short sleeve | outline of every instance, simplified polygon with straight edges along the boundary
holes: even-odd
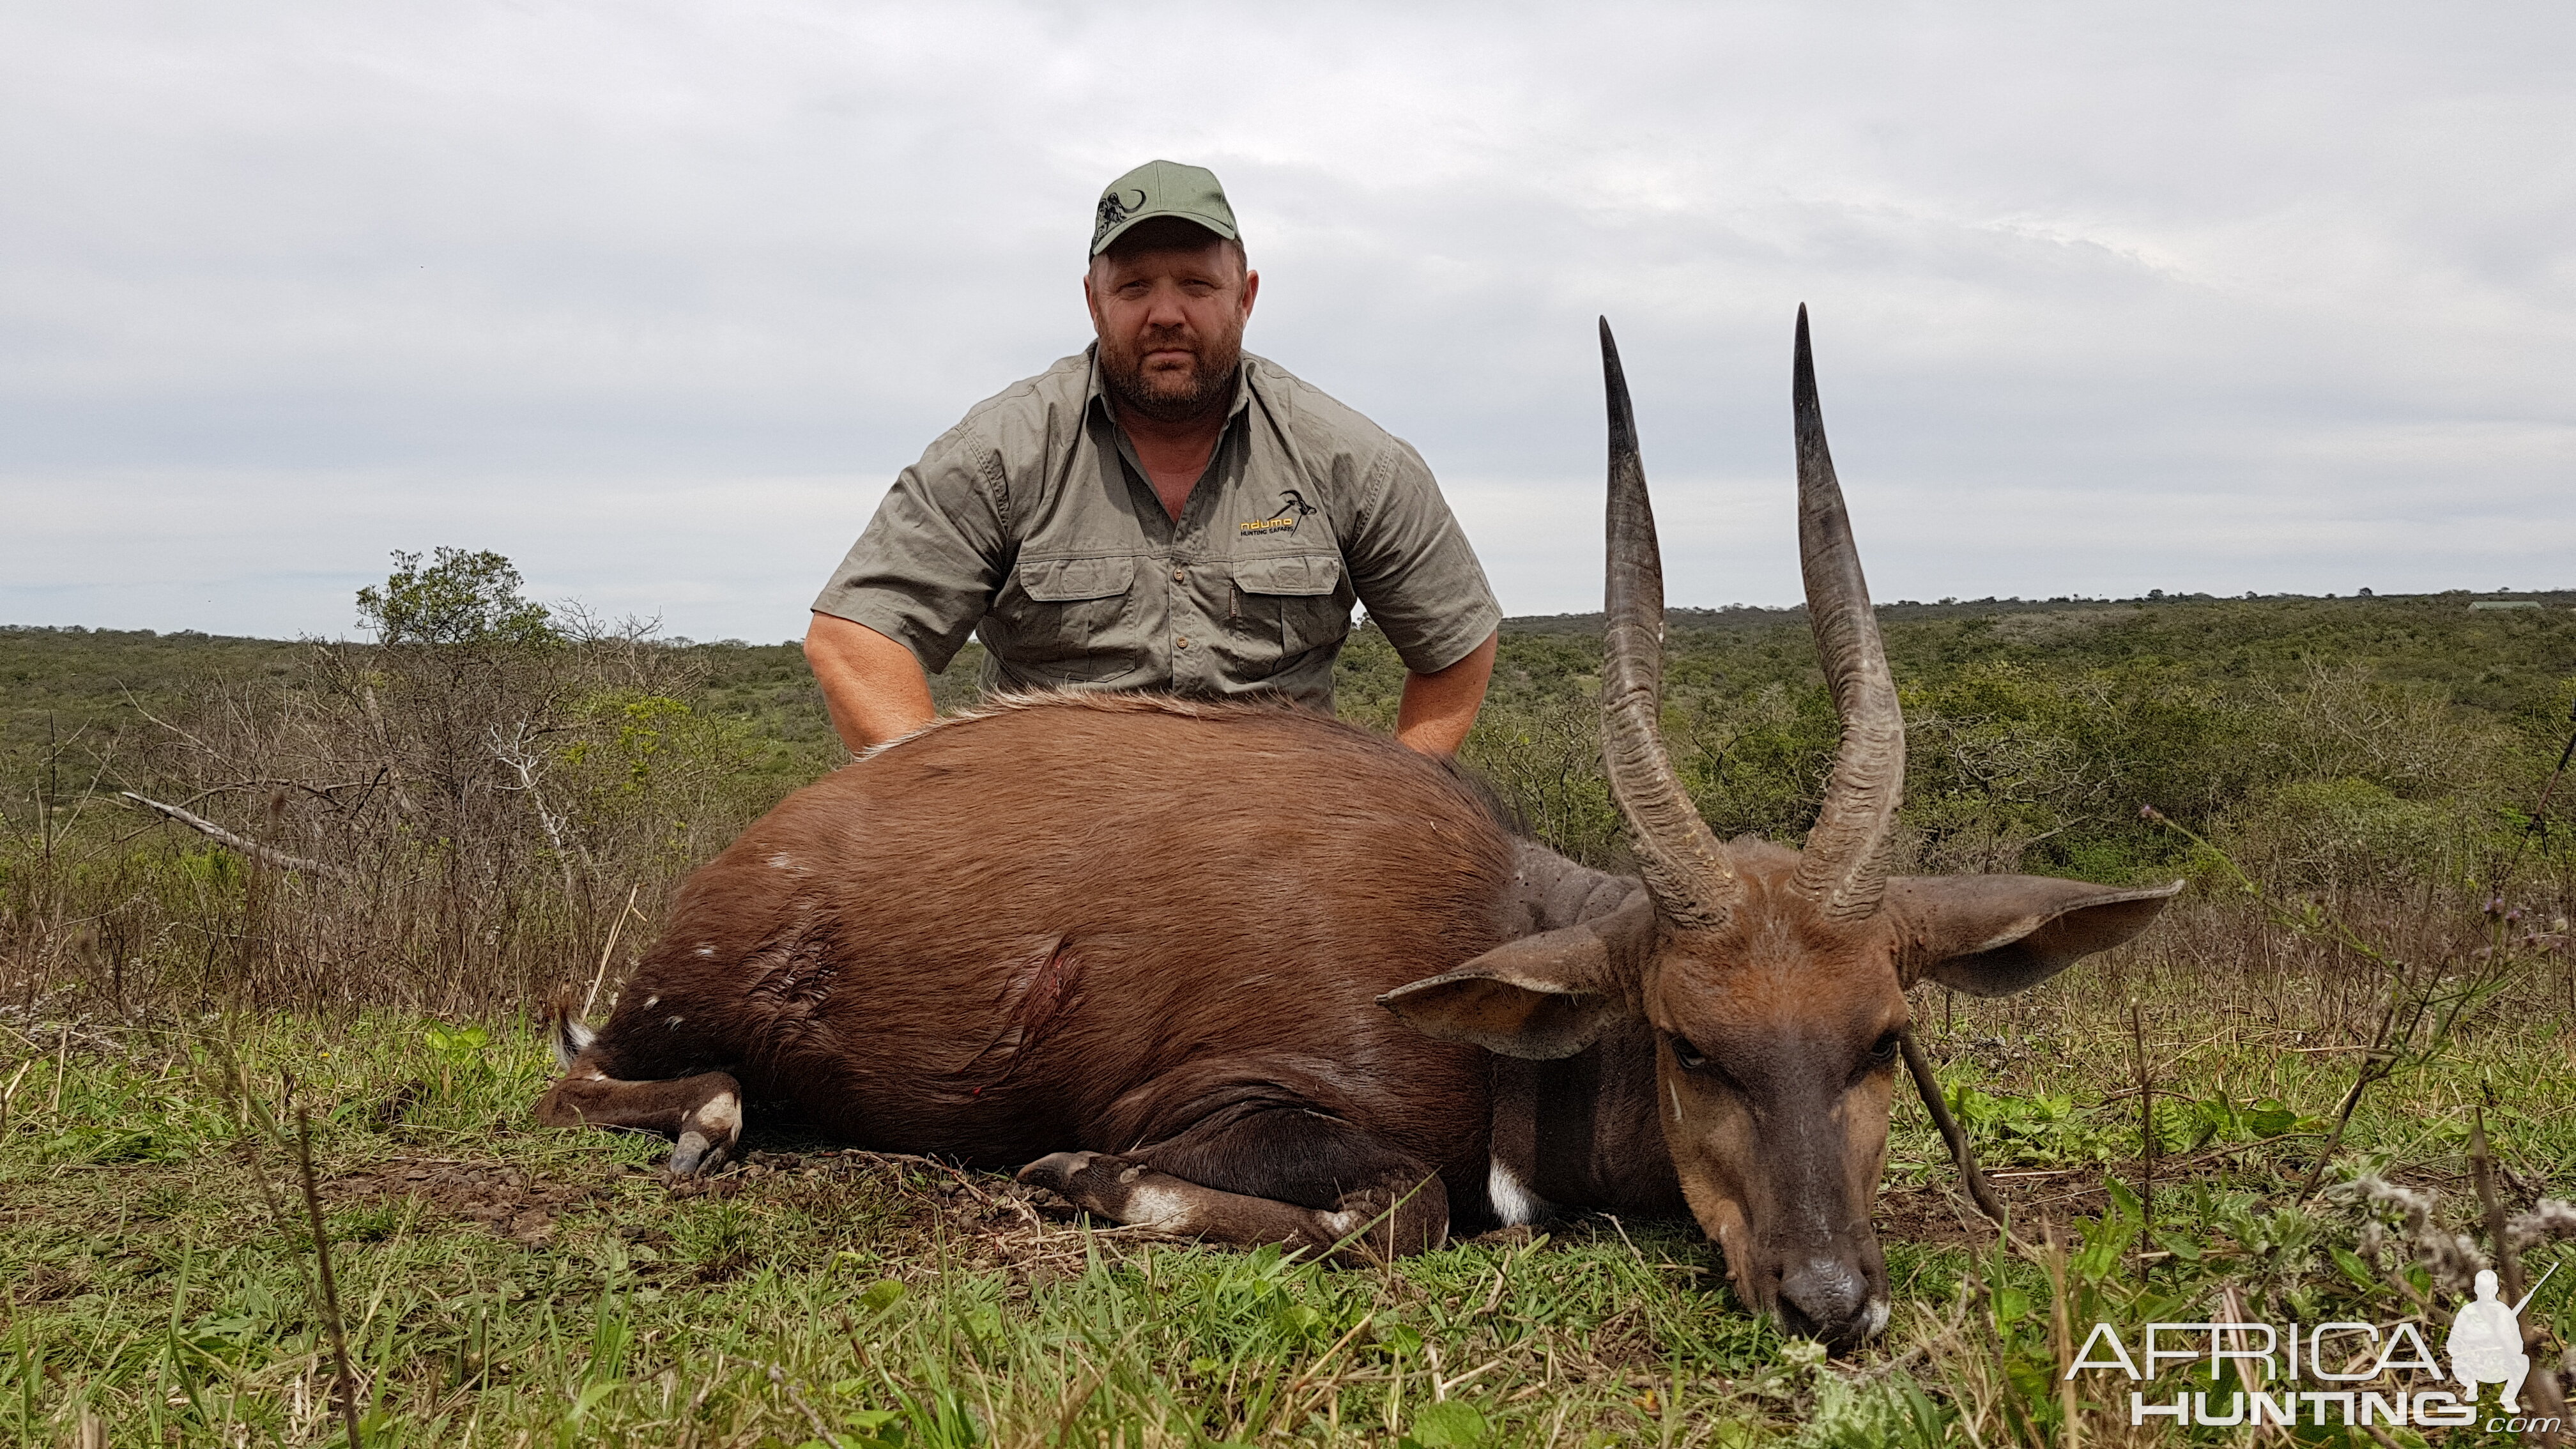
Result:
[[[1412,673],[1428,674],[1460,662],[1496,631],[1502,614],[1477,557],[1442,496],[1428,466],[1411,446],[1392,438],[1367,475],[1361,507],[1342,549],[1356,595]]]
[[[935,442],[920,461],[902,473],[812,606],[813,611],[857,622],[905,645],[929,673],[943,672],[990,607],[1008,563],[1005,532],[976,447],[963,426]]]

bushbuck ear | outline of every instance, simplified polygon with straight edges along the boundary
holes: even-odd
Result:
[[[1553,1059],[1573,1055],[1592,1043],[1607,1026],[1630,1011],[1635,973],[1652,943],[1656,920],[1651,896],[1641,890],[1619,909],[1597,920],[1518,940],[1489,951],[1456,970],[1402,986],[1378,998],[1378,1003],[1430,1037],[1476,1045],[1501,1054],[1534,1059]]]
[[[1884,908],[1900,925],[1899,973],[1907,985],[1927,976],[1955,990],[1981,997],[2009,995],[2037,985],[2085,956],[2125,942],[2145,929],[2183,885],[2178,881],[2163,887],[2117,888],[2064,879],[2011,875],[1946,877],[1899,877],[1889,881]]]

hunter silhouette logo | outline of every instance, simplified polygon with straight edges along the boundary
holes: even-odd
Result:
[[[2486,1430],[2548,1434],[2564,1428],[2560,1417],[2524,1418],[2519,1396],[2532,1369],[2518,1318],[2560,1267],[2555,1264],[2515,1304],[2502,1301],[2495,1271],[2476,1272],[2473,1299],[2458,1307],[2446,1343],[2449,1374],[2416,1322],[2153,1322],[2136,1331],[2137,1354],[2112,1323],[2097,1322],[2062,1377],[2112,1371],[2130,1380],[2128,1422],[2133,1428],[2166,1417],[2180,1426],[2314,1427],[2466,1427],[2478,1423],[2480,1388],[2501,1384],[2500,1415],[2485,1421]],[[2164,1363],[2206,1359],[2206,1389],[2189,1372],[2180,1384],[2164,1378]],[[2243,1388],[2220,1390],[2231,1363]]]
[[[2519,1321],[2520,1313],[2557,1269],[2555,1264],[2519,1302],[2509,1306],[2500,1301],[2497,1273],[2481,1269],[2474,1278],[2476,1298],[2459,1308],[2445,1346],[2452,1359],[2453,1376],[2474,1400],[2482,1383],[2502,1384],[2501,1406],[2507,1413],[2519,1413],[2518,1396],[2531,1367]]]

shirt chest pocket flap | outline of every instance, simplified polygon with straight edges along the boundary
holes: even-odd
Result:
[[[1024,560],[1016,571],[1019,588],[1028,600],[1023,647],[1034,657],[1061,657],[1119,651],[1132,646],[1132,641],[1115,635],[1126,616],[1136,569],[1134,556]]]
[[[1101,558],[1070,558],[1023,562],[1018,570],[1021,588],[1034,601],[1053,604],[1105,599],[1125,595],[1132,586],[1136,561],[1132,555]]]
[[[1233,569],[1237,597],[1233,622],[1237,629],[1271,636],[1284,654],[1291,655],[1338,640],[1349,630],[1349,608],[1337,596],[1342,577],[1342,560],[1331,555],[1293,555],[1236,560]]]

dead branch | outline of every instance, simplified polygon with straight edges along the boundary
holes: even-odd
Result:
[[[2006,1225],[2006,1212],[1976,1162],[1963,1132],[1949,1111],[1931,1064],[1908,1028],[1899,1035],[1905,1063],[1933,1120],[1953,1158],[1969,1198],[1980,1213],[2000,1227]]]
[[[338,881],[354,881],[355,873],[345,868],[292,855],[239,835],[185,809],[149,799],[131,791],[122,791],[121,797],[198,831],[221,844],[272,868],[311,874]]]

